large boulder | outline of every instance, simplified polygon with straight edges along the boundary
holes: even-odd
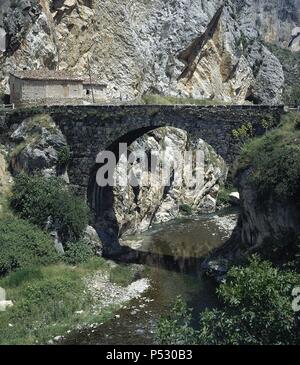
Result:
[[[92,226],[87,226],[83,234],[83,239],[91,246],[93,250],[98,256],[102,256],[103,248],[103,246],[101,240],[97,232]]]
[[[68,183],[68,177],[66,173],[66,168],[68,153],[68,146],[65,137],[55,124],[50,116],[46,115],[37,115],[23,121],[21,125],[11,134],[11,141],[15,143],[15,147],[11,154],[11,160],[10,162],[13,173],[19,173],[20,171],[24,171],[28,173],[40,172],[47,176],[53,176],[62,175]]]

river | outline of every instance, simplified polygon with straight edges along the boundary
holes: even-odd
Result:
[[[236,223],[238,213],[230,209],[222,212],[181,219],[157,226],[144,233],[127,237],[123,240],[122,244],[130,247],[141,254],[145,268],[143,275],[149,279],[152,287],[140,298],[133,301],[118,312],[115,318],[94,329],[86,329],[71,333],[65,340],[63,344],[91,344],[124,345],[154,344],[154,336],[155,324],[160,316],[166,314],[170,307],[178,295],[183,297],[193,311],[193,323],[196,327],[199,320],[199,313],[205,309],[218,305],[215,293],[215,282],[203,275],[200,266],[201,258],[214,248],[220,246],[230,235]]]

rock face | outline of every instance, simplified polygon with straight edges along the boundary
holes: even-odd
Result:
[[[37,171],[41,172],[46,176],[63,176],[68,183],[68,176],[66,170],[66,160],[68,153],[68,149],[66,140],[62,133],[57,127],[49,115],[38,115],[31,118],[25,119],[22,123],[11,135],[11,141],[16,145],[12,152],[10,162],[13,173],[17,173],[23,171],[30,173]]]
[[[260,36],[266,42],[276,44],[283,47],[288,47],[296,28],[300,26],[300,0],[294,0],[290,1],[282,0],[236,0],[239,17],[239,22],[241,29],[248,38],[256,39]],[[292,51],[300,51],[300,40],[298,37],[290,47]]]
[[[8,93],[7,77],[9,72],[15,69],[47,67],[72,70],[77,73],[87,74],[89,58],[93,75],[107,85],[105,90],[106,100],[132,100],[140,97],[145,93],[201,98],[220,99],[225,101],[242,102],[247,99],[265,103],[276,103],[280,101],[283,81],[282,68],[276,57],[272,56],[260,42],[259,38],[285,46],[290,42],[293,29],[299,25],[299,0],[282,1],[260,0],[227,1],[224,6],[224,0],[210,1],[177,0],[170,2],[159,0],[148,1],[92,0],[65,0],[59,1],[21,0],[16,7],[11,7],[3,21],[9,40],[7,52],[0,56],[2,91]],[[296,46],[296,39],[293,44],[293,50]]]
[[[280,261],[283,256],[288,254],[293,256],[295,243],[299,241],[300,233],[300,203],[294,200],[290,201],[281,201],[271,195],[265,199],[259,197],[254,186],[250,185],[248,177],[251,172],[251,166],[238,174],[236,178],[236,182],[240,195],[240,215],[238,224],[229,240],[224,245],[217,249],[209,255],[202,265],[204,270],[216,277],[220,276],[220,267],[227,271],[232,264],[240,263],[252,254],[256,253],[269,259]]]
[[[283,241],[284,244],[288,244],[288,240],[300,236],[300,212],[299,205],[295,201],[282,203],[271,196],[267,201],[262,204],[254,188],[247,182],[247,177],[251,170],[247,170],[240,175],[238,179],[239,188],[241,200],[241,212],[240,225],[239,225],[241,241],[250,251],[259,247],[271,240],[274,241]]]
[[[152,131],[138,139],[129,147],[129,152],[134,152],[139,159],[129,166],[127,170],[130,181],[137,177],[137,182],[143,186],[113,186],[110,202],[106,201],[98,202],[105,207],[101,219],[96,226],[103,227],[107,226],[106,232],[113,228],[119,235],[140,232],[148,229],[152,224],[165,222],[176,218],[182,214],[188,214],[215,211],[217,194],[220,186],[227,177],[227,166],[223,159],[215,153],[211,146],[200,139],[197,143],[196,149],[202,152],[203,160],[203,180],[198,184],[186,184],[186,180],[181,184],[177,178],[173,163],[179,162],[178,151],[182,157],[184,152],[190,148],[187,133],[182,130],[170,127],[164,127]],[[170,183],[164,184],[161,177],[162,170],[157,174],[145,167],[145,161],[139,151],[145,151],[145,156],[149,156],[151,152],[155,151],[154,155],[157,159],[157,166],[162,166],[165,160],[171,163],[170,175]],[[120,176],[126,162],[125,158],[121,158],[115,171],[115,176]],[[149,157],[146,166],[149,162]]]

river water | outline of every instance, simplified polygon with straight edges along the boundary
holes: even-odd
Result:
[[[217,306],[217,299],[215,295],[215,284],[213,280],[204,276],[200,268],[201,258],[214,248],[219,246],[228,239],[236,223],[237,217],[237,212],[230,210],[217,213],[176,220],[153,228],[142,234],[126,237],[122,244],[131,247],[135,252],[139,252],[145,268],[143,275],[149,279],[152,287],[140,298],[133,301],[118,312],[115,318],[94,329],[84,329],[71,334],[65,339],[64,344],[97,344],[120,345],[154,344],[154,335],[155,325],[160,316],[167,313],[177,296],[182,296],[193,310],[193,324],[197,326],[200,312],[207,308]]]

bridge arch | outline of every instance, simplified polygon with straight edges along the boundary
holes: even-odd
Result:
[[[91,170],[89,180],[87,192],[87,197],[93,217],[93,224],[102,240],[104,245],[104,252],[109,255],[118,252],[120,236],[130,228],[130,222],[126,222],[127,217],[125,212],[125,221],[120,218],[120,194],[122,194],[122,190],[111,186],[100,187],[97,183],[96,178],[98,170],[107,162],[103,164],[95,163]],[[172,153],[178,146],[183,151],[197,148],[196,139],[185,130],[173,127],[156,125],[137,129],[124,134],[106,148],[106,150],[114,153],[118,165],[120,154],[120,143],[126,143],[129,149],[135,141],[138,146],[140,142],[145,149],[145,152],[149,152],[149,147],[154,144],[147,145],[147,140],[151,139],[162,146],[169,140],[169,151],[172,157]],[[130,195],[134,194],[134,199],[127,204],[133,207],[132,210],[133,219],[140,219],[140,223],[143,227],[146,221],[151,226],[152,219],[156,218],[156,205],[158,210],[166,203],[165,199],[170,200],[169,192],[174,188],[172,180],[171,185],[161,186],[161,191],[157,192],[157,187],[150,186],[146,187],[131,187],[125,188],[126,194],[125,203]],[[197,140],[205,143],[205,151],[211,156],[213,152],[212,164],[216,165],[218,160],[220,167],[219,175],[215,177],[211,180],[215,179],[211,187],[212,192],[218,182],[226,179],[227,171],[227,167],[225,161],[214,150],[211,146],[201,139]],[[148,212],[141,213],[139,205],[146,194],[153,196],[153,190],[160,195],[160,203],[155,202],[155,198],[152,206],[147,207]],[[192,189],[185,188],[186,194],[191,193]],[[115,211],[115,205],[117,199],[116,207],[118,211]],[[148,169],[145,174],[150,174]],[[174,214],[174,219],[178,216]],[[209,157],[206,153],[205,158]],[[205,193],[209,194],[210,190]],[[142,215],[145,214],[146,218]]]

